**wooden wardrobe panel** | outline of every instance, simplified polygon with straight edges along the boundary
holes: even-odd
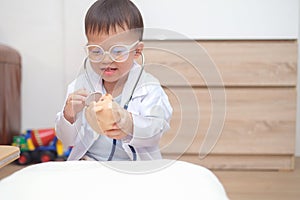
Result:
[[[146,63],[146,69],[159,78],[163,85],[170,86],[192,85],[195,86],[217,86],[222,85],[221,79],[223,80],[223,84],[227,86],[295,86],[297,81],[296,75],[297,65],[297,42],[292,40],[287,41],[192,41],[145,41],[145,49],[144,51]]]
[[[226,113],[223,128],[212,153],[223,154],[293,154],[295,146],[296,92],[295,88],[228,88],[225,90],[226,96]],[[216,100],[212,103],[212,92],[206,88],[175,88],[171,87],[166,90],[174,110],[173,116],[171,122],[171,128],[163,137],[161,141],[161,145],[163,153],[179,153],[184,150],[187,153],[198,153],[201,145],[211,125],[213,120],[218,120],[218,111],[224,111],[221,107],[223,102]],[[222,90],[219,88],[214,88],[210,90]],[[190,97],[195,96],[196,102]],[[222,124],[214,123],[221,127]],[[216,113],[212,112],[216,109]]]
[[[292,169],[294,161],[296,124],[296,94],[297,72],[297,41],[293,40],[277,41],[154,41],[146,41],[145,47],[146,69],[157,77],[166,90],[174,109],[173,117],[171,121],[171,128],[161,139],[161,150],[165,158],[172,158],[180,156],[193,162],[210,168],[223,169]],[[210,152],[205,159],[199,160],[199,153],[205,153]]]

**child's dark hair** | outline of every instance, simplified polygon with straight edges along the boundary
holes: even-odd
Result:
[[[85,31],[86,35],[93,34],[102,34],[100,33],[108,34],[112,31],[116,31],[116,27],[120,27],[124,30],[133,30],[137,31],[139,35],[139,39],[142,40],[144,24],[143,26],[143,20],[140,12],[136,6],[129,0],[98,0],[90,7],[86,15],[85,20]]]

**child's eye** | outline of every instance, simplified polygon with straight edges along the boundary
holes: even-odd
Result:
[[[119,55],[124,53],[128,50],[126,48],[122,47],[116,47],[112,49],[111,53],[115,55]]]
[[[96,54],[101,54],[104,53],[100,50],[92,50],[91,53]]]
[[[93,46],[89,47],[88,46],[88,50],[90,54],[103,54],[103,50],[101,48]]]

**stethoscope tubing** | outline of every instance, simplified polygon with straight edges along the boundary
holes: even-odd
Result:
[[[127,110],[129,102],[131,101],[133,95],[139,81],[144,70],[145,62],[144,54],[141,51],[140,53],[142,60],[141,69],[137,79],[134,85],[133,89],[129,98],[124,105],[123,109]],[[89,85],[91,90],[94,92],[96,92],[96,91],[92,83],[88,74],[86,64],[87,66],[88,57],[86,57],[84,61],[84,71],[86,79]],[[113,139],[113,143],[112,147],[111,152],[108,158],[108,161],[111,161],[115,152],[116,146],[116,139]],[[132,145],[129,145],[129,147],[133,155],[133,161],[136,161],[137,159],[136,151]]]

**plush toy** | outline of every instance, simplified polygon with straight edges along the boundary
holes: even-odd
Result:
[[[113,112],[113,99],[111,95],[109,94],[105,94],[107,95],[102,96],[98,102],[96,104],[95,109],[97,113],[96,115],[97,115],[98,124],[101,128],[104,131],[112,129],[114,124],[118,122],[119,120],[117,115],[118,114]]]
[[[90,125],[96,132],[101,133],[107,130],[113,129],[113,125],[117,122],[116,116],[114,116],[113,111],[113,99],[111,95],[109,94],[104,94],[97,102],[93,101],[87,108],[85,113],[86,117],[87,120]]]
[[[113,100],[112,96],[109,94],[104,94],[97,102],[95,101],[91,102],[91,103],[86,109],[85,114],[87,121],[92,128],[98,133],[104,133],[105,131],[114,129],[118,128],[128,135],[129,134],[131,134],[133,129],[132,118],[131,114],[121,107],[115,102]]]

